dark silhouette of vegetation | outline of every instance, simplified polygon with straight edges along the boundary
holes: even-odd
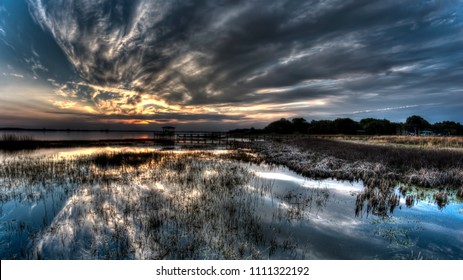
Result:
[[[366,118],[368,119],[363,119],[360,121],[360,125],[364,131],[365,134],[370,135],[393,135],[397,133],[397,131],[400,131],[400,125],[396,123],[392,123],[388,120],[384,119],[383,120],[371,118]]]
[[[420,131],[425,130],[431,129],[431,124],[427,121],[421,117],[416,115],[414,115],[407,118],[405,124],[405,128],[409,131],[415,133],[413,134],[418,134]]]
[[[309,123],[303,118],[295,118],[291,120],[284,118],[273,122],[268,125],[262,130],[255,130],[259,133],[286,134],[325,134],[364,135],[419,135],[424,131],[429,130],[432,134],[441,135],[463,135],[463,125],[459,123],[451,121],[447,121],[431,124],[420,116],[414,115],[407,118],[405,123],[397,123],[384,119],[365,118],[358,122],[348,118],[340,118],[333,120],[314,120]],[[245,132],[246,128],[239,131]]]
[[[303,118],[295,118],[291,121],[287,119],[283,118],[279,120],[271,123],[262,130],[266,133],[289,134],[297,133],[302,134],[307,134],[309,131],[310,124]]]
[[[432,129],[435,132],[442,135],[463,135],[463,125],[460,125],[462,124],[451,121],[443,121],[445,122],[441,122],[433,124]]]
[[[13,134],[5,134],[0,137],[0,150],[29,150],[37,148],[38,145],[36,140],[35,140],[31,137],[26,135],[20,136]]]
[[[334,127],[337,134],[346,134],[350,135],[352,134],[356,134],[357,132],[361,127],[358,123],[349,118],[339,118],[335,120],[334,121]]]
[[[294,118],[292,121],[293,128],[295,133],[305,134],[308,133],[310,125],[304,118]]]
[[[284,118],[281,118],[280,120],[272,122],[267,126],[264,129],[265,132],[270,133],[286,134],[290,134],[294,133],[294,129],[293,124],[292,122]]]
[[[309,132],[311,134],[336,134],[333,121],[329,120],[322,120],[318,121],[313,121],[310,123]]]

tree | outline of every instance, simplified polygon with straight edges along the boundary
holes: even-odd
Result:
[[[432,125],[420,116],[414,115],[407,118],[405,123],[395,123],[385,119],[380,119],[368,118],[362,119],[359,123],[349,118],[339,118],[335,120],[321,120],[317,121],[313,120],[309,123],[303,118],[294,118],[290,120],[282,118],[267,125],[263,130],[251,129],[247,129],[247,133],[269,133],[288,134],[297,133],[304,134],[308,133],[313,134],[357,134],[360,130],[364,133],[370,135],[394,135],[403,131],[404,129],[409,132],[420,133],[424,130],[432,129],[433,131],[442,135],[463,135],[463,125],[452,121],[445,121],[440,123],[436,123]]]
[[[463,135],[463,125],[460,125],[462,124],[451,121],[443,121],[445,122],[436,123],[432,125],[432,129],[437,133],[441,134],[442,135]]]
[[[280,120],[272,122],[263,129],[267,133],[289,134],[292,134],[294,131],[293,123],[285,118],[281,118]]]
[[[335,132],[334,124],[333,121],[329,120],[323,120],[317,121],[313,120],[310,124],[309,131],[310,134],[334,134]]]
[[[303,118],[293,118],[292,121],[293,128],[294,132],[302,134],[307,134],[309,130],[310,124]]]
[[[405,126],[408,131],[417,134],[421,131],[424,130],[429,129],[432,127],[431,126],[428,121],[427,121],[423,118],[420,116],[415,115],[408,117],[406,120]]]
[[[369,135],[392,135],[396,134],[397,130],[398,124],[391,123],[389,120],[383,119],[383,120],[371,118],[366,118],[368,119],[361,119],[360,124],[365,133]]]
[[[360,129],[360,125],[356,122],[349,118],[339,118],[334,121],[334,125],[336,133],[341,134],[347,134],[349,135],[356,134],[358,129]]]

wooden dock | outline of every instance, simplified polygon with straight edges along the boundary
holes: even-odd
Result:
[[[278,138],[280,140],[288,139],[295,136],[285,135],[276,135],[260,134],[240,133],[219,132],[203,131],[178,131],[166,133],[165,131],[154,131],[154,141],[160,143],[183,145],[191,144],[218,145],[222,145],[231,146],[235,144],[254,143],[252,142],[261,141],[274,140]]]

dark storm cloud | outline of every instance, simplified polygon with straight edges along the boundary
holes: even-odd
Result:
[[[428,3],[421,7],[414,4],[390,1],[343,1],[332,7],[319,8],[315,6],[311,7],[314,11],[294,22],[296,11],[301,11],[300,3],[282,3],[279,7],[264,9],[258,5],[250,8],[239,16],[224,29],[218,38],[213,38],[209,48],[213,55],[209,66],[212,70],[207,80],[219,89],[230,87],[229,95],[233,96],[242,89],[246,92],[250,90],[266,87],[281,87],[290,86],[306,80],[315,79],[337,78],[354,74],[365,74],[374,75],[388,71],[395,66],[400,66],[437,57],[437,61],[428,61],[432,65],[442,59],[453,63],[450,57],[462,58],[460,54],[455,52],[461,44],[461,40],[453,37],[455,33],[460,31],[458,24],[441,21],[453,12],[451,5],[459,2],[447,2],[448,5]],[[443,45],[435,44],[442,39],[448,41]],[[251,81],[246,80],[253,75],[259,76]],[[461,24],[461,19],[454,16],[454,20]],[[320,6],[328,1],[319,1]]]
[[[463,1],[402,1],[398,0],[382,1],[359,0],[265,1],[261,0],[233,1],[69,0],[28,0],[29,10],[35,20],[42,28],[37,32],[51,46],[59,46],[61,50],[55,52],[59,61],[63,52],[79,76],[78,80],[68,73],[72,86],[54,77],[61,89],[62,96],[74,100],[85,101],[89,104],[121,98],[121,93],[101,90],[95,91],[93,85],[136,92],[123,100],[130,105],[137,106],[143,102],[142,93],[165,100],[171,104],[200,105],[228,104],[238,106],[289,103],[324,99],[332,101],[324,107],[339,113],[341,104],[343,114],[356,116],[356,112],[385,113],[381,108],[414,108],[418,104],[442,104],[449,112],[461,110],[461,103],[453,102],[463,96],[461,89],[463,77]],[[42,51],[34,53],[39,47],[34,45],[24,62],[35,72],[50,77],[57,67],[43,62],[56,60],[43,58],[51,52]],[[0,20],[0,39],[8,43],[0,46],[10,52],[26,52],[11,49],[25,44],[24,39],[14,39],[5,20]],[[315,110],[309,106],[305,115],[309,116]],[[24,40],[21,44],[13,40]],[[205,118],[216,118],[206,114]],[[460,116],[452,118],[462,121]]]

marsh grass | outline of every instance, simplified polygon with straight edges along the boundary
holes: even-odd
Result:
[[[313,136],[313,138],[332,140],[344,141],[356,143],[381,144],[392,145],[396,145],[410,147],[435,148],[438,149],[459,149],[463,148],[463,137],[459,136],[399,136],[378,136],[356,135],[320,135],[318,136]]]
[[[427,136],[423,137],[411,136],[376,136],[369,138],[365,139],[367,142],[374,143],[396,144],[410,146],[415,146],[433,148],[463,148],[463,137],[459,136]]]
[[[156,161],[162,158],[160,153],[145,152],[137,153],[129,153],[111,152],[106,153],[100,153],[94,156],[89,159],[85,159],[83,160],[91,161],[96,165],[101,168],[116,167],[126,166],[135,167],[139,166],[149,161]]]
[[[0,150],[10,151],[21,150],[32,150],[37,148],[38,146],[38,141],[36,141],[33,137],[25,135],[5,134],[0,137]]]
[[[279,209],[286,209],[279,213],[278,218],[280,222],[282,218],[286,218],[288,222],[295,221],[302,221],[308,218],[308,214],[315,210],[315,212],[321,211],[325,207],[330,196],[329,190],[321,188],[316,188],[301,192],[289,191],[279,197],[280,201]]]
[[[293,145],[303,150],[317,153],[324,156],[332,156],[339,159],[355,162],[356,161],[362,161],[376,163],[380,163],[396,171],[407,171],[412,169],[416,170],[425,169],[437,169],[442,170],[463,165],[463,151],[451,150],[421,149],[403,147],[370,145],[367,143],[353,143],[314,138],[305,138],[286,142],[286,144]]]
[[[355,213],[360,216],[363,212],[384,216],[390,215],[399,204],[400,197],[395,193],[395,188],[400,184],[420,186],[435,190],[435,201],[438,207],[444,207],[447,202],[444,195],[439,193],[458,192],[463,184],[463,151],[457,150],[441,150],[430,148],[426,149],[375,145],[309,137],[289,140],[284,143],[272,142],[255,143],[254,148],[268,163],[287,166],[291,169],[309,178],[332,178],[351,181],[362,181],[366,188],[357,197]],[[418,197],[413,198],[409,197],[407,206],[412,206]],[[402,195],[406,196],[406,188]]]
[[[0,236],[10,249],[2,252],[2,259],[22,258],[29,259],[259,259],[290,254],[292,258],[301,258],[301,250],[296,248],[298,244],[283,237],[274,235],[268,228],[279,228],[280,224],[264,221],[264,214],[259,211],[265,196],[278,200],[272,193],[272,184],[258,179],[246,166],[254,157],[247,151],[224,153],[206,152],[144,151],[138,152],[112,152],[63,158],[54,156],[33,157],[25,155],[12,156],[0,162],[0,173],[1,203],[10,207],[24,205],[28,209],[43,208],[44,214],[34,214],[30,219],[12,218],[1,225],[10,227]],[[294,197],[289,195],[284,200],[296,206],[277,210],[285,220],[301,219],[313,204],[321,208],[328,198],[327,192],[301,193]]]
[[[463,200],[463,186],[459,188],[456,194],[457,198],[461,200]]]

